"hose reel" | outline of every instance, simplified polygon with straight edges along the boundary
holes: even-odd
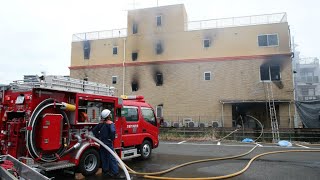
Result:
[[[42,161],[47,162],[52,162],[57,160],[63,155],[70,143],[71,138],[70,131],[70,123],[66,113],[64,110],[65,104],[57,102],[54,99],[50,98],[44,100],[40,103],[38,105],[34,110],[32,114],[28,123],[28,129],[26,139],[26,143],[27,149],[30,155],[33,159]],[[50,110],[62,115],[63,119],[62,126],[63,129],[60,131],[62,132],[66,130],[68,131],[66,137],[63,137],[63,133],[61,137],[61,138],[66,139],[66,143],[61,143],[61,145],[57,150],[53,151],[46,151],[40,150],[42,149],[37,146],[36,138],[37,132],[41,130],[40,121],[43,117],[42,116],[44,112],[48,111],[49,110]],[[67,126],[67,128],[63,127]]]

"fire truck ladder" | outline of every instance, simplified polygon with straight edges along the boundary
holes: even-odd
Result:
[[[272,132],[273,142],[276,143],[280,140],[279,133],[279,131],[277,117],[275,106],[273,93],[272,86],[272,82],[266,82],[266,87],[268,102],[270,116]]]
[[[115,88],[111,86],[105,84],[93,82],[77,79],[67,77],[57,76],[46,76],[45,75],[44,80],[39,80],[39,82],[24,82],[23,80],[15,81],[13,82],[15,83],[10,84],[12,89],[17,91],[22,90],[24,90],[34,88],[45,88],[58,90],[65,91],[78,92],[104,95],[113,96],[115,91]]]

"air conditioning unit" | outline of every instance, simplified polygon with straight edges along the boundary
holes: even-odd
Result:
[[[212,127],[216,128],[217,127],[222,127],[221,123],[219,122],[221,121],[212,121],[212,125],[211,123]]]
[[[208,123],[201,122],[201,124],[200,122],[198,127],[205,128],[203,127],[208,127]]]
[[[189,127],[189,123],[194,125],[194,121],[193,123],[192,118],[183,118],[183,124],[185,127]]]
[[[163,127],[172,127],[172,123],[169,121],[164,121],[163,123]]]
[[[179,127],[182,127],[182,124],[178,122],[173,122],[172,125],[172,127],[177,127],[175,128]]]

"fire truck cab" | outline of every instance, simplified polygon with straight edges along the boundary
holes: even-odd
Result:
[[[113,96],[114,92],[114,88],[103,84],[68,78],[52,76],[52,77],[47,76],[42,82],[30,84],[18,81],[8,86],[1,87],[0,104],[0,145],[0,154],[9,154],[31,166],[35,166],[44,171],[50,171],[59,169],[72,168],[87,176],[95,174],[100,166],[99,144],[91,140],[85,138],[85,135],[91,135],[90,129],[101,122],[100,114],[103,109],[107,109],[111,110],[116,129],[116,137],[114,141],[114,148],[118,155],[123,159],[137,158],[146,159],[151,156],[152,149],[158,147],[159,143],[158,136],[159,132],[158,128],[159,124],[156,119],[152,106],[145,102],[143,96],[124,96],[121,98]]]

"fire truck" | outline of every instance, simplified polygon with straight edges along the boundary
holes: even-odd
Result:
[[[89,176],[96,173],[100,165],[99,144],[84,137],[91,134],[90,129],[101,121],[100,113],[103,109],[107,109],[111,110],[116,129],[116,137],[114,141],[115,150],[121,159],[139,158],[144,159],[148,159],[151,155],[152,149],[158,147],[159,143],[158,137],[159,131],[159,124],[156,119],[154,111],[151,105],[146,103],[143,96],[126,96],[118,97],[114,96],[116,88],[103,84],[65,77],[47,76],[38,82],[29,83],[21,81],[16,81],[7,86],[0,87],[1,92],[0,99],[0,150],[1,154],[8,154],[29,165],[44,171],[50,171],[68,168],[81,172],[85,176]]]

